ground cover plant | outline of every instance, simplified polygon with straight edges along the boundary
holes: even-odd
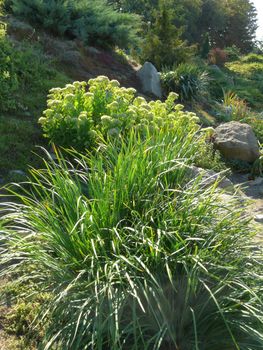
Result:
[[[250,240],[251,233],[247,219],[238,208],[233,211],[233,202],[222,203],[215,186],[206,189],[202,188],[201,179],[191,180],[187,174],[188,164],[187,155],[193,144],[178,142],[177,136],[161,131],[150,133],[147,138],[142,139],[139,133],[134,131],[130,134],[128,139],[102,143],[96,153],[80,154],[71,150],[75,165],[70,165],[57,153],[58,163],[46,163],[44,170],[32,170],[32,180],[26,189],[18,194],[21,204],[13,204],[2,209],[1,252],[2,270],[1,274],[23,283],[29,282],[36,285],[36,290],[49,295],[37,321],[46,327],[42,344],[47,349],[182,349],[261,349],[263,344],[262,325],[263,321],[262,300],[261,252],[254,250]],[[23,293],[28,303],[35,296],[31,289]]]
[[[250,55],[243,56],[240,60],[227,63],[226,67],[231,75],[233,80],[232,81],[232,86],[230,89],[238,95],[242,99],[246,100],[250,107],[258,111],[262,111],[263,84],[262,86],[262,72],[263,66],[262,59],[263,55],[249,54]]]
[[[178,93],[180,100],[184,102],[202,101],[208,93],[209,79],[208,73],[202,68],[195,64],[188,63],[184,63],[177,66],[172,69],[164,69],[161,74],[161,78],[162,84],[164,90],[164,94],[167,95],[172,91]]]

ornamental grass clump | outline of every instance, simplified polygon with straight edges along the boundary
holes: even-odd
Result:
[[[47,161],[43,170],[32,170],[31,180],[26,187],[20,186],[16,195],[20,202],[2,206],[1,246],[2,275],[22,283],[29,281],[49,297],[36,320],[47,328],[39,348],[80,350],[87,349],[110,350],[131,349],[230,350],[234,349],[251,350],[262,349],[263,343],[262,272],[262,252],[251,244],[251,229],[241,209],[234,207],[234,200],[222,201],[222,195],[217,189],[217,184],[204,188],[200,177],[191,181],[188,170],[189,154],[196,152],[195,144],[186,138],[178,143],[178,136],[161,129],[147,132],[142,138],[139,131],[132,130],[128,137],[101,143],[96,152],[80,153],[70,150],[70,158],[74,160],[74,167],[57,152],[57,161]],[[31,289],[23,296],[28,301],[34,297]]]

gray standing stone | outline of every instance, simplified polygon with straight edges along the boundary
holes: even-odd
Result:
[[[159,98],[163,97],[162,96],[161,84],[160,75],[157,70],[153,64],[149,62],[145,62],[144,64],[137,73],[142,85],[142,89],[145,94],[151,94]]]
[[[221,153],[226,159],[239,160],[250,162],[254,162],[260,155],[258,141],[252,129],[248,124],[233,121],[231,122],[222,124],[218,126],[215,130],[215,146]]]

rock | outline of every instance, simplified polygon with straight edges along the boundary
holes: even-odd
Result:
[[[250,185],[257,186],[261,185],[262,183],[263,185],[263,178],[261,177],[257,177],[256,179],[250,182]]]
[[[142,85],[142,91],[147,94],[151,94],[159,98],[163,97],[162,96],[161,85],[160,75],[157,70],[153,64],[149,62],[145,62],[144,64],[137,73]]]
[[[93,55],[97,55],[101,53],[101,51],[94,47],[90,46],[89,45],[86,49],[86,52],[89,54]]]
[[[234,186],[232,182],[221,173],[217,173],[212,170],[205,170],[201,168],[195,166],[191,166],[190,168],[189,166],[188,176],[193,179],[194,179],[198,177],[202,177],[201,185],[204,187],[207,187],[212,185],[216,182],[218,181],[218,187],[224,189],[233,189]]]
[[[215,130],[215,136],[214,140],[215,146],[221,153],[226,159],[238,160],[250,162],[254,162],[260,155],[258,142],[252,129],[248,124],[233,121],[231,122],[225,123],[218,126]]]
[[[256,215],[254,218],[255,221],[261,223],[263,223],[263,214],[258,214],[260,215]]]

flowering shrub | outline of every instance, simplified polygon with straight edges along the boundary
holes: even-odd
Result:
[[[119,81],[111,80],[104,76],[100,76],[95,79],[88,80],[88,83],[84,82],[76,82],[69,84],[64,88],[59,88],[51,89],[48,98],[48,108],[39,120],[43,128],[45,136],[58,145],[66,147],[73,147],[80,149],[88,148],[94,145],[101,136],[105,138],[127,133],[132,128],[139,130],[144,134],[147,130],[157,130],[162,127],[171,130],[184,130],[184,134],[194,134],[199,128],[198,119],[194,113],[182,112],[183,106],[179,104],[174,104],[178,94],[171,93],[165,102],[157,101],[152,101],[148,103],[143,97],[136,97],[136,90],[132,88],[128,88],[120,87]]]

